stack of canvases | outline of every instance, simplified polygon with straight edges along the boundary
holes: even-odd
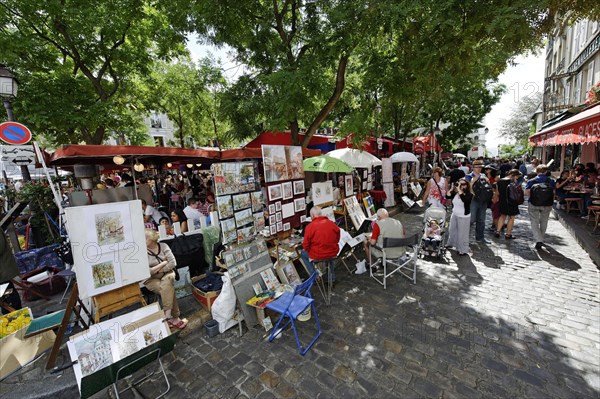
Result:
[[[298,227],[305,217],[306,205],[304,195],[305,191],[304,180],[304,173],[302,153],[302,148],[298,146],[286,146],[264,145],[262,147],[264,174],[267,185],[268,201],[269,233],[273,235],[282,231],[287,231],[294,227]]]
[[[245,242],[251,239],[265,227],[262,192],[258,183],[255,162],[242,162],[240,163],[223,163],[213,164],[212,168],[216,201],[224,244]]]

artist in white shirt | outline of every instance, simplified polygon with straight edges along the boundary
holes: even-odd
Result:
[[[158,226],[160,223],[160,219],[162,218],[162,214],[155,208],[147,204],[145,200],[143,199],[141,200],[142,204],[142,208],[144,212],[144,222],[147,223],[152,222]]]

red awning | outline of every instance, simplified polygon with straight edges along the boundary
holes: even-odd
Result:
[[[257,137],[248,143],[244,148],[261,148],[262,145],[284,145],[291,146],[291,135],[290,131],[281,132],[277,131],[264,131]],[[309,144],[310,145],[327,144],[332,137],[328,136],[316,135],[316,134],[311,137]],[[299,139],[301,142],[304,138],[304,134],[299,134]]]
[[[89,145],[68,144],[57,149],[51,156],[51,164],[59,166],[63,165],[84,164],[108,164],[112,163],[112,158],[116,155],[120,155],[130,160],[136,159],[150,163],[163,163],[188,160],[194,163],[199,162],[212,162],[220,160],[221,152],[219,149],[209,148],[191,149],[187,148],[167,147],[133,146]]]
[[[432,135],[413,137],[413,154],[421,154],[433,151],[438,152],[442,151],[441,147],[437,141],[434,135],[430,134]]]
[[[530,137],[529,142],[535,146],[551,146],[571,144],[593,143],[599,141],[600,137],[600,104],[596,105],[552,126],[549,127]]]
[[[246,159],[251,159],[262,158],[262,148],[243,148],[239,149],[235,149],[223,150],[221,153],[221,160]],[[311,157],[321,155],[321,151],[316,149],[302,148],[303,157]]]

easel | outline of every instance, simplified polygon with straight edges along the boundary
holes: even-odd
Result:
[[[50,353],[46,367],[48,369],[54,367],[58,353],[68,326],[71,322],[71,317],[74,312],[75,316],[75,323],[80,322],[85,329],[89,328],[89,326],[83,319],[81,315],[81,309],[85,312],[89,319],[91,320],[92,316],[81,300],[78,295],[78,289],[77,282],[75,282],[71,291],[59,330],[58,330],[55,342]]]
[[[101,318],[122,309],[134,304],[139,303],[143,306],[147,306],[138,283],[134,283],[105,293],[94,296],[93,300],[95,311],[94,322],[98,323]]]

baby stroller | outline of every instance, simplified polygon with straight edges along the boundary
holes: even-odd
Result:
[[[444,256],[446,249],[448,223],[446,219],[446,213],[445,209],[431,206],[425,212],[423,222],[424,222],[423,233],[420,244],[420,254],[422,257],[426,256],[430,256],[439,258]]]

